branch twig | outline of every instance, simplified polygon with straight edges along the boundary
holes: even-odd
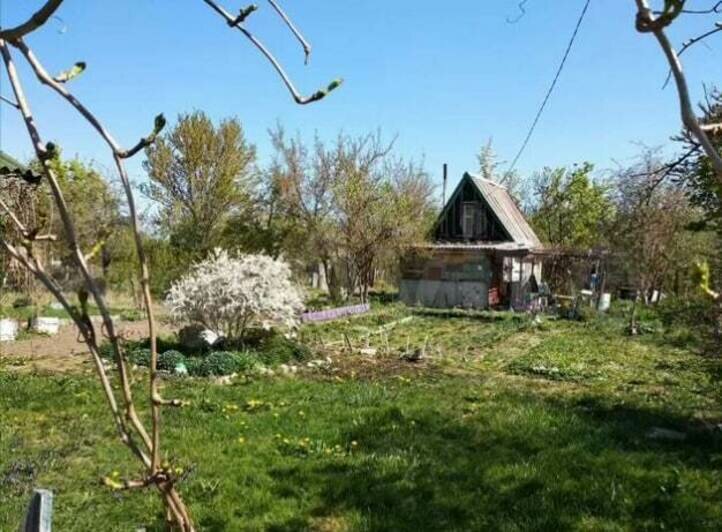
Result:
[[[48,0],[45,4],[25,22],[15,27],[4,30],[0,29],[0,40],[4,40],[10,42],[21,38],[37,29],[47,22],[55,13],[64,0]]]
[[[19,110],[19,106],[16,102],[1,95],[0,96],[0,101],[1,101]]]
[[[309,104],[320,100],[341,85],[342,79],[335,80],[325,89],[319,90],[309,96],[303,96],[297,89],[287,73],[280,63],[265,45],[244,27],[234,21],[237,19],[234,17],[214,0],[202,0],[218,14],[225,19],[229,26],[236,29],[242,33],[246,38],[250,40],[253,44],[271,64],[279,75],[292,96],[295,102],[301,105]]]
[[[312,50],[310,45],[285,12],[275,0],[268,0],[269,3],[279,15],[302,46],[305,58],[304,60],[305,64],[308,64]]]
[[[718,179],[722,184],[722,157],[715,147],[706,133],[701,126],[694,112],[685,75],[680,60],[663,29],[672,22],[677,15],[679,6],[675,3],[670,12],[655,19],[649,6],[648,0],[636,0],[638,8],[636,25],[638,30],[643,33],[653,33],[666,57],[673,75],[677,89],[682,122],[699,143],[707,156],[710,160]]]

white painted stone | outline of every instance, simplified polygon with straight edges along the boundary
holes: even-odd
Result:
[[[0,342],[10,342],[15,341],[17,335],[18,329],[18,325],[16,321],[11,319],[0,319]]]
[[[46,334],[52,336],[58,334],[60,327],[60,319],[51,317],[39,317],[34,319],[32,327],[34,331],[39,333]]]

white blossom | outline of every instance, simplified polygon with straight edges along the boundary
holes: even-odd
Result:
[[[171,286],[166,302],[173,320],[200,324],[229,338],[241,338],[248,326],[260,326],[267,329],[274,326],[293,328],[298,324],[298,317],[303,308],[302,294],[292,281],[291,271],[286,262],[263,255],[240,255],[232,258],[225,250],[216,251],[215,256],[193,265],[190,272]]]

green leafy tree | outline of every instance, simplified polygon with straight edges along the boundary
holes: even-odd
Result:
[[[96,267],[97,275],[107,278],[112,260],[110,249],[115,234],[122,224],[119,197],[108,179],[93,164],[77,159],[64,160],[59,149],[48,163],[54,172],[68,204],[70,213],[76,221],[77,225],[75,229],[76,237],[89,263]],[[61,263],[60,270],[55,272],[56,277],[71,283],[78,280],[67,270],[73,268],[74,259],[69,247],[65,227],[52,203],[51,195],[47,182],[43,181],[33,193],[37,199],[36,214],[36,229],[42,228],[49,233],[57,236],[58,240],[48,247],[48,258]],[[30,167],[40,174],[41,164],[34,160]]]
[[[535,202],[532,207],[531,222],[538,235],[546,244],[560,248],[588,249],[601,245],[605,242],[604,229],[612,219],[614,210],[609,195],[609,187],[594,181],[590,175],[593,169],[591,164],[585,163],[572,169],[562,168],[546,168],[535,176],[534,185]]]
[[[254,165],[256,157],[254,146],[247,142],[240,122],[234,118],[223,120],[216,127],[209,117],[200,111],[180,116],[172,130],[157,139],[156,143],[146,149],[147,160],[143,163],[151,181],[143,188],[147,196],[159,204],[158,222],[163,234],[169,237],[173,247],[190,258],[200,258],[222,243],[225,227],[230,218],[246,216],[250,209],[256,174]]]
[[[593,169],[591,164],[585,163],[571,168],[546,168],[534,177],[534,194],[530,208],[530,221],[537,234],[547,246],[561,251],[580,250],[587,250],[605,245],[607,229],[613,218],[614,208],[609,196],[609,186],[595,182],[590,175]],[[570,259],[563,254],[554,255],[547,264],[546,276],[554,289],[563,289],[570,280]]]

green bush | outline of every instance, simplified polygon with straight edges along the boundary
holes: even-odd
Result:
[[[102,343],[99,347],[99,353],[100,357],[104,359],[111,360],[114,358],[114,354],[113,347],[111,343],[106,341]]]
[[[711,298],[700,297],[686,298],[669,297],[664,299],[657,305],[656,310],[661,322],[667,327],[678,325],[697,327],[706,326],[714,326],[714,320],[715,312],[714,303]]]
[[[248,371],[254,367],[256,363],[256,359],[246,352],[232,352],[219,351],[213,352],[206,356],[198,366],[193,365],[193,369],[195,373],[191,372],[191,367],[188,368],[190,374],[194,374],[200,376],[223,376],[241,372]]]
[[[187,357],[185,361],[185,365],[187,369],[189,375],[194,376],[201,376],[201,366],[203,365],[204,359],[199,357]]]
[[[120,312],[120,318],[125,321],[139,321],[145,318],[144,312],[137,309],[127,309]]]
[[[27,296],[19,296],[13,301],[12,306],[12,307],[18,309],[16,308],[28,307],[33,305],[33,303],[31,298]]]
[[[160,354],[158,360],[158,369],[173,372],[178,364],[186,364],[186,357],[180,352],[176,350],[169,350]]]
[[[274,334],[267,337],[261,341],[257,348],[258,356],[262,363],[270,366],[280,364],[286,364],[294,361],[299,362],[307,360],[311,357],[311,352],[308,347],[284,336],[280,334]]]
[[[149,367],[150,365],[151,353],[150,349],[144,348],[135,348],[137,349],[132,349],[127,352],[127,357],[128,361],[135,365]]]

